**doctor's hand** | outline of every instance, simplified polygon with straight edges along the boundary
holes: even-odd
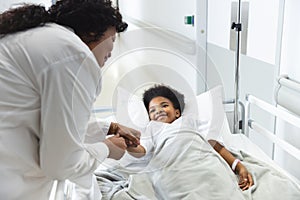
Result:
[[[138,131],[134,129],[127,127],[117,123],[112,122],[109,129],[108,134],[114,134],[114,135],[118,134],[125,139],[126,143],[128,147],[135,147],[139,145],[140,143],[140,138],[141,134],[140,131]]]
[[[237,166],[236,170],[239,176],[239,186],[242,190],[246,190],[250,188],[254,183],[252,177],[252,176],[248,171],[244,165],[240,162],[239,162]]]
[[[115,135],[108,138],[104,140],[104,142],[107,146],[109,149],[109,153],[108,158],[112,158],[117,160],[121,158],[124,154],[126,150],[127,146],[125,140],[125,139],[118,134]]]

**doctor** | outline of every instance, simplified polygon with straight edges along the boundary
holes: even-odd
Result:
[[[54,180],[63,180],[68,179],[81,188],[81,193],[77,198],[88,199],[100,199],[101,195],[95,183],[93,172],[102,161],[108,157],[118,159],[122,157],[128,144],[133,145],[139,145],[139,132],[116,123],[107,124],[95,122],[89,125],[93,103],[101,91],[101,68],[110,56],[117,31],[122,32],[127,28],[127,24],[122,21],[122,17],[118,10],[113,8],[109,0],[61,0],[47,10],[41,5],[25,5],[6,11],[0,15],[0,143],[0,199],[15,200],[33,200],[37,199],[42,200],[48,199]],[[106,139],[106,134],[114,135]]]

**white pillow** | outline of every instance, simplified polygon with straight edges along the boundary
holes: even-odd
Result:
[[[203,122],[207,127],[206,136],[205,134],[206,139],[214,139],[222,142],[222,135],[228,133],[228,124],[223,105],[223,88],[221,85],[213,88],[197,96],[187,98],[185,108],[181,116],[191,116]],[[141,98],[137,96],[132,94],[124,89],[119,87],[117,93],[116,119],[118,123],[143,131],[149,122],[149,118],[145,107]]]
[[[222,134],[223,136],[224,132],[223,128],[226,128],[227,119],[224,111],[223,102],[223,88],[221,85],[213,88],[204,93],[199,95],[196,97],[197,101],[198,111],[198,119],[201,120],[207,120],[208,122],[208,128],[206,138],[207,140],[212,139],[216,140],[222,143],[223,143],[223,139]]]
[[[147,111],[143,103],[142,99],[137,96],[130,93],[126,90],[118,86],[117,91],[117,97],[116,114],[116,118],[117,122],[123,125],[134,128],[138,130],[143,131],[144,129],[147,125],[149,121],[149,117],[148,116]]]

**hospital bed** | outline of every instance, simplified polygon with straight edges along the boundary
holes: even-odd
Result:
[[[122,36],[123,40],[115,43],[120,45],[117,45],[114,50],[118,56],[113,57],[106,68],[103,69],[103,86],[102,91],[94,106],[95,117],[104,120],[112,120],[139,129],[147,123],[146,113],[141,112],[143,106],[139,97],[144,89],[155,83],[163,83],[172,86],[180,91],[183,91],[186,97],[195,97],[188,100],[188,105],[197,105],[197,108],[185,108],[191,111],[200,110],[196,113],[203,117],[222,116],[224,122],[220,128],[225,145],[231,150],[242,151],[265,163],[278,171],[296,188],[300,191],[300,183],[298,179],[289,173],[289,171],[278,165],[274,159],[273,153],[278,146],[288,153],[300,162],[300,151],[295,147],[286,141],[270,128],[270,124],[262,122],[263,126],[259,123],[261,116],[257,115],[255,111],[261,109],[274,116],[267,119],[280,120],[284,120],[300,128],[300,110],[297,104],[300,99],[299,83],[294,82],[283,76],[278,79],[278,85],[275,97],[276,106],[270,104],[250,94],[245,97],[244,103],[240,103],[242,109],[241,116],[241,122],[242,126],[239,133],[233,133],[231,126],[228,122],[229,116],[225,115],[226,111],[221,105],[225,99],[220,99],[216,104],[212,103],[217,99],[212,97],[210,90],[220,83],[219,79],[213,83],[205,81],[204,70],[198,67],[198,57],[204,51],[186,38],[172,37],[174,33],[168,32],[167,37],[175,42],[177,47],[171,45],[158,38],[153,41],[158,41],[155,45],[149,44],[150,39],[144,40],[138,36],[143,35],[145,38],[156,37],[157,28],[146,32],[143,30],[133,31]],[[72,199],[74,184],[68,181],[58,181],[54,183],[51,199]],[[265,151],[251,139],[255,135],[259,135],[270,142],[272,148],[271,153]],[[122,45],[127,45],[123,41],[130,41],[133,37],[135,42],[125,49]],[[198,103],[201,94],[206,94],[205,99]],[[203,109],[211,108],[208,115]],[[177,48],[179,44],[182,48]]]
[[[299,84],[283,76],[278,79],[278,88],[275,95],[277,106],[272,105],[250,94],[246,96],[245,110],[243,120],[244,132],[238,133],[232,133],[230,126],[228,123],[226,114],[224,117],[225,121],[222,125],[221,130],[224,142],[229,149],[238,150],[248,153],[263,162],[277,170],[281,173],[300,190],[300,183],[298,179],[280,166],[273,160],[274,156],[271,155],[271,157],[249,138],[253,134],[260,134],[271,142],[274,149],[278,146],[298,160],[300,160],[300,151],[295,147],[277,135],[280,135],[269,130],[262,125],[255,118],[255,114],[252,113],[257,107],[271,114],[277,118],[277,120],[281,119],[299,128],[300,128],[300,118],[297,111],[298,107],[294,103],[294,98],[298,98],[300,93],[298,92]],[[130,123],[137,128],[141,127],[146,122],[140,121],[141,117],[136,112],[136,116],[130,116],[130,113],[126,116],[120,115],[117,114],[118,110],[124,112],[129,108],[133,110],[132,105],[136,108],[143,105],[138,105],[141,101],[136,96],[126,91],[122,90],[117,93],[123,97],[116,103],[115,108],[106,107],[95,107],[94,110],[97,118],[102,118],[105,120],[113,120],[118,121],[117,118],[122,121],[130,119]],[[75,185],[68,181],[67,181],[65,182],[55,182],[52,198],[55,199],[72,199],[72,191]],[[210,103],[216,101],[208,98],[215,98],[215,96],[208,93],[211,91],[203,92],[209,95],[201,99],[201,105],[199,109],[204,109],[211,106],[218,106],[217,103]],[[218,109],[214,109],[213,114],[220,114]],[[296,109],[289,110],[295,106],[296,106]],[[206,115],[202,115],[202,117],[209,117]],[[137,124],[133,124],[134,120]],[[207,105],[209,104],[216,104],[214,105]],[[187,109],[191,109],[188,106]],[[135,110],[137,112],[141,111]]]

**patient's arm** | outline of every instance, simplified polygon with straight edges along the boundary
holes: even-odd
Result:
[[[137,145],[139,146],[134,147],[136,146],[128,146],[127,149],[128,153],[133,156],[137,158],[143,157],[146,153],[146,152],[145,148],[141,145]]]
[[[251,186],[253,185],[253,180],[251,175],[248,171],[246,167],[240,162],[238,162],[235,169],[235,174],[236,172],[239,176],[239,185],[242,190],[246,190]],[[222,145],[218,142],[214,140],[209,140],[210,145],[217,151],[228,164],[231,167],[233,163],[236,158]]]

